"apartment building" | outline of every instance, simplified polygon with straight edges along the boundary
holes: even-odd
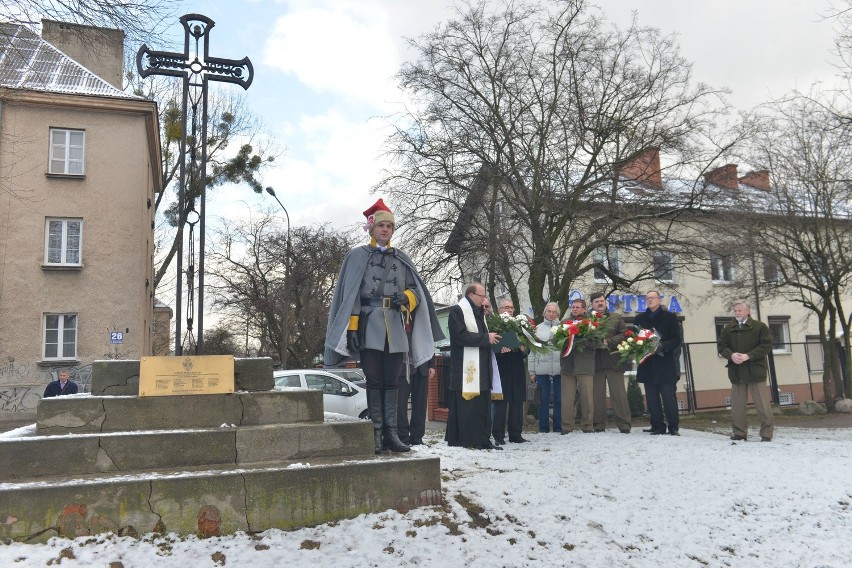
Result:
[[[152,353],[155,299],[153,294],[154,216],[155,194],[162,190],[158,115],[156,103],[122,91],[124,32],[44,21],[41,38],[23,25],[0,24],[0,419],[31,418],[47,383],[54,380],[59,369],[67,368],[84,393],[89,385],[92,361],[113,358],[138,358]]]

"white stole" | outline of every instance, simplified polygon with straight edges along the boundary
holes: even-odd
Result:
[[[479,351],[481,347],[472,347],[464,346],[463,351],[462,378],[462,397],[466,400],[471,400],[480,394],[479,384],[480,380],[480,363]],[[457,302],[462,311],[465,325],[468,332],[480,334],[469,299],[465,297]],[[502,400],[503,396],[500,377],[495,354],[489,347],[492,366],[492,400]],[[486,334],[488,330],[486,321],[485,323]]]

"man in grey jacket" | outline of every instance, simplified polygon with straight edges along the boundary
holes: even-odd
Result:
[[[356,247],[347,253],[340,271],[329,311],[324,360],[327,367],[338,366],[345,357],[359,358],[367,380],[368,413],[374,427],[375,452],[379,453],[386,449],[396,452],[404,452],[411,449],[398,438],[397,425],[398,394],[397,380],[406,363],[417,367],[430,360],[434,353],[434,341],[443,337],[429,292],[409,257],[403,252],[391,246],[390,240],[395,230],[395,217],[380,198],[375,204],[363,213],[367,220],[365,227],[371,239],[369,244]]]

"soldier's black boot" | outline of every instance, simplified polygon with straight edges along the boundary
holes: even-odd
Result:
[[[384,442],[383,447],[393,452],[406,452],[410,451],[410,447],[402,442],[398,437],[397,426],[398,391],[395,389],[383,391],[384,413],[383,412],[384,424]]]
[[[375,453],[382,453],[384,448],[382,431],[383,427],[382,392],[378,390],[367,389],[368,413],[369,417],[373,424],[374,432],[374,439]]]

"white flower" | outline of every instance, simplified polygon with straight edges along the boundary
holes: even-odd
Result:
[[[637,345],[641,345],[640,346],[644,344],[644,341],[640,339],[640,340],[637,341]]]
[[[634,342],[634,338],[630,337],[632,338],[628,338],[627,341],[628,343],[632,343]]]

